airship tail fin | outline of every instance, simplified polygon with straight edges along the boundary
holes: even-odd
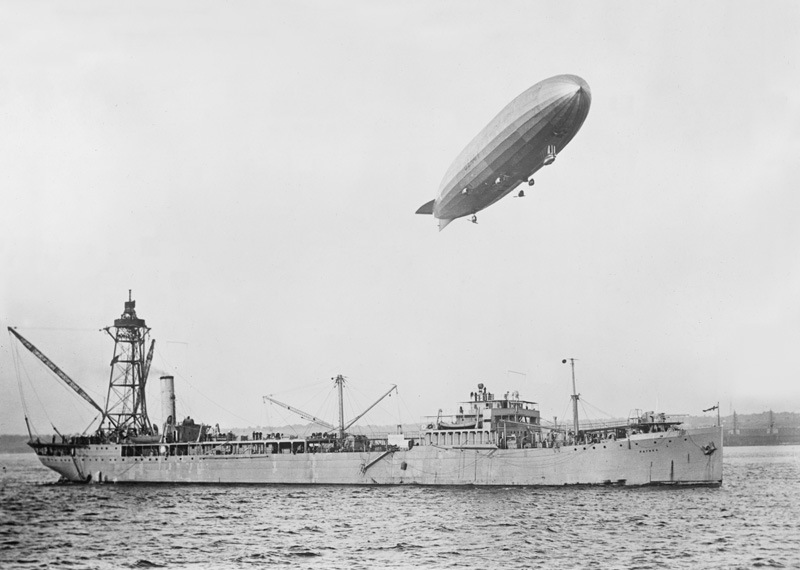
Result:
[[[433,214],[433,209],[435,200],[431,200],[420,207],[416,212],[416,214],[429,214],[429,215]]]
[[[448,219],[440,218],[439,221],[439,231],[441,231],[452,221],[454,221],[452,219]]]

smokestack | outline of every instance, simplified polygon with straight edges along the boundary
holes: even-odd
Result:
[[[161,384],[162,419],[165,425],[165,434],[168,429],[167,424],[173,426],[177,424],[176,413],[174,383],[174,376],[160,376]]]

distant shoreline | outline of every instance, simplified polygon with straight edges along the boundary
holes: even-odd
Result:
[[[23,453],[33,453],[33,451],[27,444],[29,437],[26,435],[0,435],[0,454]]]

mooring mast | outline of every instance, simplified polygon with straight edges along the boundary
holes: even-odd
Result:
[[[124,305],[124,311],[120,318],[114,321],[114,325],[103,329],[113,338],[115,343],[112,361],[105,415],[109,422],[111,428],[118,432],[135,430],[139,435],[151,435],[151,427],[146,406],[145,387],[153,352],[155,341],[151,344],[149,352],[145,358],[145,344],[150,330],[143,319],[138,318],[135,311],[135,305],[129,289],[129,299]]]

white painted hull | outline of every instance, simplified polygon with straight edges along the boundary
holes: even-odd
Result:
[[[199,455],[140,457],[121,457],[121,446],[110,444],[76,448],[74,456],[39,456],[44,465],[58,472],[67,480],[81,482],[86,480],[121,483],[250,484],[463,485],[642,485],[665,484],[718,485],[722,482],[722,428],[708,428],[636,435],[628,439],[560,448],[492,449],[443,448],[430,445],[416,446],[409,450],[386,452],[309,453],[250,455]]]

